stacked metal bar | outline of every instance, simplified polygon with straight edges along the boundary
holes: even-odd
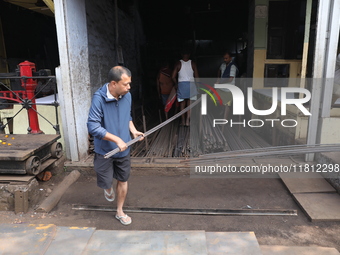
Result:
[[[227,140],[219,128],[214,128],[209,126],[211,122],[208,118],[203,118],[202,121],[203,121],[202,125],[191,124],[191,128],[179,125],[179,120],[176,120],[164,126],[149,138],[149,150],[146,152],[142,142],[134,146],[130,155],[137,157],[196,157],[202,154],[217,152],[221,152],[229,150]]]
[[[193,158],[207,154],[227,152],[238,150],[245,150],[255,148],[271,147],[272,146],[265,141],[252,129],[248,127],[239,126],[219,125],[213,128],[213,121],[212,116],[208,115],[202,116],[196,108],[192,108],[192,120],[190,127],[179,126],[181,112],[176,114],[168,120],[157,125],[150,129],[149,127],[145,134],[150,135],[147,141],[133,144],[131,154],[134,157],[176,157]]]
[[[230,159],[243,158],[266,157],[271,156],[290,156],[300,154],[312,153],[325,152],[331,152],[340,151],[340,144],[317,144],[315,145],[299,145],[279,146],[262,148],[258,148],[245,150],[240,150],[217,153],[202,155],[197,158],[185,160],[187,162],[214,162],[222,160]]]

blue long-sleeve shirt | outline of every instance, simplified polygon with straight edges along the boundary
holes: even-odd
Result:
[[[128,93],[118,99],[112,98],[113,99],[107,97],[107,84],[105,84],[94,93],[87,123],[88,131],[94,138],[94,151],[99,154],[103,155],[118,147],[115,142],[108,141],[103,139],[107,132],[119,137],[126,143],[131,140],[131,137],[129,128],[129,124],[132,119],[131,116],[131,94]],[[112,156],[114,158],[119,158],[127,156],[130,151],[129,147],[127,150],[118,153]]]

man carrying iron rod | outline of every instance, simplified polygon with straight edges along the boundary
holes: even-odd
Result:
[[[97,185],[104,190],[105,199],[111,202],[115,200],[115,194],[113,186],[113,179],[117,180],[116,188],[117,198],[117,211],[115,217],[118,220],[124,225],[129,225],[132,221],[131,217],[123,212],[123,207],[128,189],[128,180],[130,173],[131,166],[130,157],[130,149],[126,143],[132,139],[130,134],[135,138],[144,134],[141,132],[137,131],[132,121],[131,112],[131,103],[132,101],[130,92],[131,76],[130,70],[122,66],[115,66],[109,71],[108,82],[96,91],[93,97],[91,107],[89,113],[87,125],[89,133],[94,137],[94,149],[95,153],[94,160],[94,166],[97,176]],[[120,152],[107,159],[103,156],[108,152],[120,148]]]

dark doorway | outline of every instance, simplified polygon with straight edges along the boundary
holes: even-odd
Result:
[[[180,51],[184,48],[189,48],[191,51],[191,58],[197,62],[200,77],[215,77],[222,61],[222,55],[226,50],[231,51],[241,67],[243,65],[242,71],[246,72],[246,55],[248,39],[248,28],[249,4],[250,0],[201,0],[171,1],[141,0],[138,4],[145,34],[146,43],[142,50],[142,58],[145,77],[144,78],[147,86],[143,89],[145,93],[149,95],[156,91],[155,87],[157,73],[162,62],[166,61],[173,65],[180,57]]]

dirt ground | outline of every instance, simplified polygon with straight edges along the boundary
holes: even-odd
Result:
[[[72,209],[72,204],[78,204],[115,206],[115,202],[110,203],[105,200],[102,190],[96,186],[96,179],[94,175],[83,174],[65,193],[56,207],[49,213],[37,213],[31,208],[27,214],[16,214],[12,212],[0,211],[0,223],[25,224],[53,224],[61,226],[94,227],[98,229],[121,230],[197,230],[230,232],[247,231],[254,231],[260,245],[313,246],[333,247],[340,251],[340,222],[311,222],[296,203],[280,179],[273,178],[269,179],[240,179],[216,178],[212,179],[202,178],[191,178],[187,175],[167,176],[148,176],[132,173],[129,183],[129,191],[125,206],[138,207],[156,207],[177,208],[244,209],[248,207],[255,209],[294,209],[298,211],[298,216],[214,216],[192,215],[136,213],[130,213],[133,223],[128,226],[123,226],[114,217],[114,212],[84,211],[77,211]],[[55,176],[48,182],[39,182],[43,198],[49,192],[56,188],[58,184],[68,173],[63,173]]]

